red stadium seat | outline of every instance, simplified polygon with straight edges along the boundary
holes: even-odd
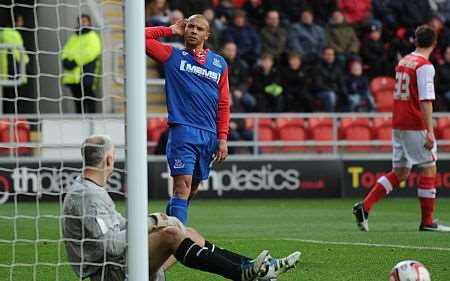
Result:
[[[436,135],[437,139],[449,141],[450,139],[450,118],[446,117],[441,117],[437,119],[436,126]],[[438,148],[444,151],[449,152],[450,150],[450,145],[442,145]]]
[[[390,118],[376,117],[378,118],[374,118],[373,122],[372,131],[373,138],[374,140],[385,141],[392,141],[392,119]],[[379,150],[383,152],[388,152],[392,151],[392,145],[380,145],[382,146],[378,146]]]
[[[333,119],[328,117],[311,117],[308,122],[308,135],[311,140],[318,141],[333,141]],[[317,145],[312,147],[312,150],[318,152],[332,152],[332,145]]]
[[[384,91],[373,92],[373,97],[374,95],[377,111],[382,112],[392,112],[393,106],[393,90],[382,90]]]
[[[148,141],[150,141],[158,143],[162,134],[168,129],[168,123],[166,118],[150,118],[149,120],[148,118],[147,129],[147,137]],[[148,147],[149,151],[149,153],[153,153],[155,147]]]
[[[9,120],[5,119],[0,121],[0,142],[7,143],[27,143],[31,141],[31,132],[29,124],[27,120],[22,119],[14,120]],[[18,146],[12,149],[12,151],[15,154],[23,155],[27,155],[32,153],[32,148],[25,146]],[[7,148],[0,148],[0,154],[5,155],[9,155],[11,149]]]
[[[273,126],[273,122],[271,118],[260,118],[259,117],[258,122],[259,127],[268,127],[272,128]],[[247,118],[246,121],[246,128],[251,129],[253,129],[254,123],[254,118]]]
[[[370,87],[371,92],[375,99],[377,111],[382,112],[391,112],[393,105],[393,94],[395,87],[396,82],[394,78],[385,76],[375,77],[371,82]]]
[[[167,119],[163,118],[152,118],[148,120],[147,133],[147,137],[149,141],[153,141],[158,142],[162,133],[167,130],[168,126],[168,124]]]
[[[270,118],[261,118],[257,120],[258,126],[258,140],[261,141],[272,141],[276,139],[277,139],[276,132],[273,128],[273,120]],[[276,147],[270,146],[261,146],[261,152],[264,153],[272,153],[276,151]],[[253,130],[254,128],[254,118],[247,118],[246,121],[246,128]]]
[[[343,131],[341,139],[349,141],[370,141],[371,139],[371,131],[369,127],[365,126],[350,126],[345,130]],[[364,146],[356,145],[349,145],[344,147],[346,151],[355,152],[361,152],[370,151],[371,147],[370,145],[362,145]]]
[[[339,129],[339,138],[343,140],[353,141],[357,141],[359,140],[363,141],[367,141],[371,139],[371,132],[369,128],[369,119],[365,117],[345,117],[340,120]],[[362,151],[368,151],[371,147],[366,145],[364,146],[349,145],[344,147],[344,150],[349,151],[355,152]]]
[[[394,78],[386,76],[381,76],[373,79],[370,84],[370,89],[372,93],[373,94],[374,94],[381,91],[394,91],[396,82]]]
[[[345,117],[341,119],[339,125],[339,135],[342,136],[343,136],[343,134],[348,128],[358,126],[369,127],[369,118],[363,117],[356,117],[358,118],[352,117]]]
[[[280,140],[287,141],[302,141],[306,139],[305,123],[303,118],[278,118],[276,121],[276,127],[278,131],[278,135]],[[281,151],[285,152],[289,152],[304,151],[306,147],[302,146],[282,146]]]

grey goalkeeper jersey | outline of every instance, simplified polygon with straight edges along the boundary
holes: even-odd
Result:
[[[64,200],[63,232],[68,258],[76,273],[83,278],[89,276],[101,268],[105,262],[109,262],[124,263],[126,252],[126,221],[120,213],[116,211],[115,205],[111,198],[105,189],[88,180],[78,177],[69,189]]]

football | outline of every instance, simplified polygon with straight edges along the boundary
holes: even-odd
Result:
[[[399,264],[395,265],[390,274],[390,281],[431,281],[430,274],[426,268],[423,264],[417,261],[410,260],[406,260],[398,263]]]

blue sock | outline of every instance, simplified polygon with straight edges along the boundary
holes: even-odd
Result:
[[[172,197],[169,201],[166,207],[166,213],[167,215],[176,217],[185,225],[186,225],[188,216],[188,200],[174,197]]]

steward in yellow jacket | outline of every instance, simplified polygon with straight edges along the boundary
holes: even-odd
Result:
[[[75,101],[76,113],[96,113],[96,99],[94,91],[96,81],[95,76],[99,72],[102,46],[101,40],[98,34],[90,28],[91,22],[89,15],[82,15],[80,19],[81,26],[75,34],[71,35],[64,47],[62,55],[64,72],[63,75],[63,83],[70,88]]]

